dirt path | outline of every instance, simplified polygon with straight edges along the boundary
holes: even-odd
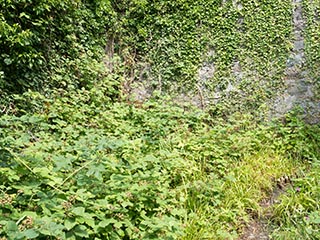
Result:
[[[267,240],[271,239],[269,237],[268,230],[266,227],[267,224],[261,221],[257,220],[253,220],[246,228],[244,234],[238,239],[241,240]]]
[[[262,209],[263,215],[258,218],[259,217],[254,217],[251,222],[247,225],[244,231],[244,232],[238,240],[269,240],[270,230],[268,224],[269,219],[272,215],[271,211],[271,207],[276,203],[280,195],[283,194],[288,187],[290,183],[290,179],[284,178],[280,180],[280,181],[273,191],[269,197],[269,198],[265,199],[259,203]]]

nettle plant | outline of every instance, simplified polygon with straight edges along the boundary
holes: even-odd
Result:
[[[1,189],[0,202],[1,206],[0,235],[10,239],[45,239],[49,238],[72,239],[91,238],[102,239],[177,239],[188,233],[191,239],[197,232],[191,233],[192,229],[199,229],[210,237],[236,236],[236,229],[242,225],[238,222],[246,218],[246,211],[229,204],[235,201],[225,196],[225,187],[233,188],[234,168],[241,172],[240,163],[245,159],[250,159],[268,146],[270,151],[279,154],[292,153],[294,157],[299,157],[299,151],[305,151],[303,155],[308,160],[313,161],[314,144],[306,145],[307,138],[300,123],[293,121],[282,127],[278,125],[266,127],[254,124],[253,118],[237,116],[228,122],[218,122],[199,110],[163,105],[158,102],[149,102],[138,107],[125,103],[104,103],[104,94],[97,95],[97,88],[90,91],[84,90],[46,103],[38,113],[19,116],[5,115],[0,118],[0,155],[2,160],[0,169]],[[253,196],[249,202],[258,204]],[[257,192],[261,191],[257,185]]]
[[[302,163],[317,162],[319,150],[318,132],[304,126],[297,118],[289,117],[273,126],[259,124],[256,117],[236,114],[228,118],[227,114],[248,108],[256,110],[265,99],[269,99],[279,86],[290,47],[287,41],[291,33],[291,1],[222,1],[150,1],[146,0],[128,1],[55,1],[36,3],[27,0],[19,2],[6,1],[0,2],[0,40],[3,46],[0,50],[0,94],[6,96],[5,107],[0,108],[0,236],[4,239],[191,239],[199,238],[216,239],[236,238],[245,221],[249,220],[249,211],[258,214],[259,202],[272,187],[272,177],[282,174],[277,165],[293,167],[288,163],[301,161]],[[208,114],[183,102],[183,107],[177,107],[172,99],[163,93],[183,89],[225,91],[230,83],[237,87],[237,91],[226,92],[226,100],[213,105]],[[143,79],[148,81],[157,93],[146,103],[125,101],[125,83]],[[215,65],[215,76],[199,84],[196,73],[203,61]],[[259,161],[260,167],[269,170],[250,191],[248,185],[258,177],[252,159]],[[230,69],[237,60],[248,74],[239,82]],[[317,204],[303,212],[310,214],[312,227],[317,226]],[[310,34],[310,52],[314,54],[310,62],[316,62],[316,34]],[[264,166],[266,157],[276,170]],[[311,187],[307,192],[307,198],[316,188]],[[212,52],[211,56],[203,56],[204,51]],[[222,119],[213,119],[216,115],[225,117]],[[309,27],[309,33],[314,33],[313,28]]]
[[[171,119],[161,120],[160,118],[148,119],[143,115],[132,113],[129,106],[110,109],[113,118],[110,118],[110,112],[101,113],[100,119],[104,121],[92,120],[88,112],[82,113],[80,108],[73,116],[75,108],[68,108],[68,104],[64,104],[64,111],[56,116],[55,108],[59,109],[61,105],[58,101],[48,114],[25,115],[21,117],[3,116],[1,120],[1,158],[5,160],[1,164],[1,209],[1,235],[13,239],[45,239],[49,237],[64,239],[96,238],[105,239],[173,239],[182,234],[182,220],[186,213],[183,207],[183,201],[178,201],[179,192],[176,188],[181,183],[180,170],[186,168],[183,159],[176,153],[162,146],[165,142],[159,139],[166,133],[170,134],[171,128],[178,123],[173,119],[166,130],[164,126]],[[119,128],[97,128],[101,126],[118,124]],[[154,121],[159,121],[163,126],[162,132],[158,132],[159,125]],[[90,106],[86,105],[82,110]]]

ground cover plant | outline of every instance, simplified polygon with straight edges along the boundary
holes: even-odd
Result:
[[[274,180],[285,174],[290,175],[310,162],[318,164],[319,129],[315,127],[306,127],[296,119],[288,117],[287,122],[267,125],[253,121],[253,117],[239,115],[227,121],[213,120],[208,114],[190,107],[181,108],[173,105],[161,104],[161,100],[136,106],[123,102],[107,104],[103,95],[96,94],[103,89],[97,87],[90,90],[81,90],[52,101],[35,94],[32,98],[44,102],[42,109],[33,114],[20,112],[17,116],[4,115],[0,118],[1,130],[1,223],[1,236],[5,239],[78,239],[82,238],[99,239],[236,239],[252,216],[261,214],[259,203],[276,184]],[[289,218],[290,208],[280,212],[281,205],[275,208],[276,216]],[[320,206],[313,204],[309,216],[315,217]],[[316,203],[316,196],[309,196],[310,201]],[[306,189],[307,194],[317,193]],[[317,232],[310,231],[311,236]]]
[[[280,0],[257,1],[183,0],[176,1],[126,0],[120,1],[98,0],[57,1],[1,0],[0,5],[0,239],[179,239],[183,240],[206,239],[241,239],[251,221],[268,220],[268,235],[273,239],[319,239],[320,199],[319,190],[320,126],[304,123],[300,109],[272,121],[268,111],[268,101],[282,89],[287,58],[292,47],[292,2]],[[304,0],[306,66],[309,70],[308,77],[317,90],[319,74],[319,0],[311,2]],[[219,92],[221,100],[202,104],[201,109],[176,98],[179,94],[199,95],[210,98],[208,91]],[[267,210],[261,205],[279,186],[278,180],[285,176],[290,178],[290,183],[282,189],[282,193]],[[145,99],[134,98],[130,91],[148,82]],[[214,66],[215,76],[199,79],[198,70],[204,66]],[[313,97],[316,104],[319,97],[316,89]],[[237,63],[242,74],[235,75]]]

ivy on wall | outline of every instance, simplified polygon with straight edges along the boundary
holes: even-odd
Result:
[[[294,115],[284,117],[283,124],[258,124],[257,115],[235,114],[227,119],[213,118],[206,112],[188,105],[179,108],[165,97],[144,103],[122,101],[121,94],[134,82],[145,82],[152,91],[164,94],[201,95],[211,115],[223,116],[239,111],[261,111],[265,103],[281,90],[288,56],[294,49],[292,45],[292,2],[287,0],[170,0],[91,0],[62,1],[2,0],[0,7],[0,161],[0,239],[41,239],[45,238],[84,239],[237,239],[250,216],[258,216],[261,212],[259,204],[280,176],[292,174],[296,165],[314,162],[317,167],[319,129],[306,126]],[[277,215],[289,224],[292,218],[292,232],[296,234],[297,222],[302,221],[303,232],[308,227],[310,237],[318,235],[317,195],[318,184],[305,177],[306,183],[298,182],[299,191],[292,191],[294,200],[305,191],[299,201],[295,201],[291,210],[283,203],[285,210]],[[306,41],[307,64],[310,68],[310,79],[315,82],[319,80],[319,1],[304,1],[307,16]],[[304,200],[310,208],[297,212]],[[211,70],[200,76],[200,70],[206,67]],[[3,96],[9,96],[9,101],[2,106]],[[287,235],[288,229],[280,220],[281,226]],[[311,222],[304,220],[305,216],[310,216]]]
[[[242,0],[181,0],[175,1],[129,0],[71,1],[54,1],[37,3],[25,0],[20,2],[2,1],[0,7],[0,40],[1,44],[0,55],[0,93],[21,93],[29,89],[45,92],[54,88],[73,89],[87,87],[109,75],[129,89],[132,82],[144,83],[150,92],[157,90],[162,93],[200,95],[207,101],[212,113],[233,112],[246,109],[253,112],[259,110],[283,88],[284,71],[292,46],[292,18],[293,6],[291,0],[266,0],[262,1]],[[308,66],[312,71],[313,79],[317,82],[319,51],[319,5],[317,1],[310,3],[305,0],[305,7],[308,17],[306,52],[308,57]],[[205,65],[210,65],[214,73],[202,79],[199,75],[199,70]],[[104,69],[102,61],[105,52],[107,60],[108,69]]]
[[[267,1],[208,1],[200,0],[195,2],[187,0],[173,1],[146,1],[125,1],[114,3],[114,8],[121,24],[121,37],[115,45],[121,56],[121,48],[128,51],[134,59],[133,64],[126,64],[129,69],[134,69],[134,74],[130,74],[130,80],[140,81],[147,80],[150,88],[167,92],[187,92],[193,90],[196,95],[199,88],[206,93],[209,100],[218,92],[222,101],[218,101],[225,109],[235,105],[241,108],[250,108],[255,110],[264,102],[281,89],[286,60],[292,47],[290,43],[292,30],[292,1],[271,0]],[[214,66],[214,75],[203,81],[199,80],[198,72],[204,62]],[[239,78],[235,73],[233,66],[236,62],[240,67]],[[234,104],[241,102],[245,104]]]
[[[221,31],[216,32],[214,26],[212,30],[217,34],[213,38],[213,48],[218,50],[214,63],[218,65],[216,74],[210,84],[212,84],[215,90],[220,90],[222,94],[221,99],[226,100],[220,102],[225,108],[237,110],[242,109],[248,109],[254,111],[281,89],[286,60],[290,50],[290,40],[292,27],[291,22],[291,18],[292,6],[290,1],[234,1],[233,3],[229,2],[224,8],[230,9],[227,11],[232,13],[232,17],[221,17],[224,21],[223,26],[229,26],[228,31],[223,27]],[[216,36],[224,36],[219,38]]]
[[[315,98],[319,100],[320,98],[320,0],[310,1],[304,0],[303,2],[305,11],[306,21],[305,37],[306,63],[309,75],[310,81],[314,84],[314,88]]]

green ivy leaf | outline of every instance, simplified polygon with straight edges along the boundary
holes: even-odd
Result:
[[[121,228],[122,226],[122,222],[116,222],[114,225],[115,228]]]
[[[9,58],[5,58],[4,61],[5,64],[8,65],[12,64],[13,61]]]

